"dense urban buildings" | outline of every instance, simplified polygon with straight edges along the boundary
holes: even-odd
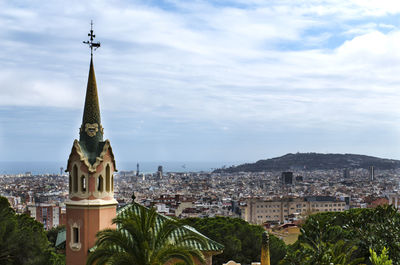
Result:
[[[135,171],[122,171],[115,174],[114,179],[114,193],[120,207],[131,201],[132,193],[135,193],[136,201],[144,205],[157,207],[158,211],[170,216],[185,217],[228,216],[241,217],[250,221],[246,215],[251,202],[258,202],[272,205],[276,203],[279,207],[271,208],[272,212],[264,212],[270,208],[261,208],[265,211],[257,215],[257,204],[255,215],[254,223],[267,222],[288,222],[294,219],[300,219],[311,213],[321,211],[341,211],[348,208],[365,208],[387,203],[400,207],[399,189],[399,182],[400,170],[383,170],[375,169],[373,182],[370,177],[370,171],[366,169],[355,169],[349,170],[350,176],[343,177],[343,169],[331,170],[299,171],[293,171],[294,179],[301,175],[302,179],[291,184],[282,185],[282,171],[251,173],[242,172],[238,173],[216,173],[198,172],[192,173],[162,172],[164,177],[160,178],[158,168],[154,168],[154,173],[141,173],[137,175]],[[41,176],[23,175],[2,175],[0,179],[0,194],[7,197],[14,208],[18,212],[34,212],[33,208],[46,204],[60,207],[61,213],[65,212],[65,202],[68,197],[68,186],[69,178],[65,175],[45,175]],[[330,198],[327,200],[312,202],[312,198]],[[285,216],[285,201],[288,201],[287,219]],[[274,214],[273,209],[281,211]]]

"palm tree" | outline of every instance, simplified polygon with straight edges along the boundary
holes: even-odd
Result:
[[[110,264],[115,265],[157,265],[181,263],[188,265],[193,265],[196,260],[203,264],[205,262],[204,257],[198,246],[205,247],[207,243],[205,238],[194,232],[187,229],[183,229],[183,225],[172,219],[161,216],[152,208],[148,209],[137,204],[131,204],[128,209],[119,214],[112,222],[117,225],[117,229],[106,229],[98,232],[95,249],[89,256],[86,264],[89,265],[95,264],[100,265]]]

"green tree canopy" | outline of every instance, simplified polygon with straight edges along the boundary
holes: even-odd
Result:
[[[292,262],[282,264],[303,264],[311,256],[315,258],[327,252],[324,248],[331,249],[336,247],[338,242],[342,242],[346,247],[341,253],[346,256],[350,255],[352,260],[363,259],[367,264],[371,264],[370,258],[370,248],[378,252],[382,252],[384,248],[388,249],[389,258],[396,264],[400,264],[400,215],[394,207],[390,206],[380,206],[372,209],[353,209],[343,212],[333,212],[319,213],[308,217],[305,223],[302,227],[298,241],[289,248],[288,254],[284,260]],[[319,259],[312,264],[326,264],[324,263],[318,263],[323,259]],[[347,250],[353,250],[349,253]]]
[[[261,247],[261,239],[264,229],[260,226],[252,225],[241,219],[237,218],[219,217],[213,218],[188,218],[181,221],[193,227],[201,233],[225,246],[223,253],[213,257],[213,264],[218,265],[225,263],[230,260],[243,264],[251,264],[251,262],[260,261]],[[271,264],[275,265],[286,255],[286,246],[284,242],[278,238],[270,234],[270,244]]]
[[[382,251],[381,255],[378,256],[376,252],[374,250],[370,249],[370,255],[371,253],[370,260],[373,265],[392,265],[392,261],[389,258],[388,254],[388,250],[384,247]]]
[[[63,264],[63,257],[55,253],[53,248],[51,248],[42,224],[36,221],[30,217],[24,214],[20,215],[15,214],[14,210],[10,206],[7,199],[3,197],[0,197],[0,264],[9,265],[59,265]]]
[[[61,225],[52,228],[46,232],[47,236],[48,239],[52,246],[54,247],[56,243],[57,237],[60,231],[66,230],[65,229],[65,225]]]

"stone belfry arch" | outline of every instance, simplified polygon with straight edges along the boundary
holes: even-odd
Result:
[[[85,265],[89,249],[95,245],[96,237],[96,233],[100,230],[113,227],[112,223],[112,219],[116,217],[116,210],[117,202],[114,197],[113,173],[117,171],[111,146],[109,140],[103,141],[103,129],[101,121],[97,87],[93,63],[93,50],[100,47],[100,42],[94,42],[93,26],[89,34],[90,40],[84,43],[89,45],[91,52],[91,56],[89,72],[83,116],[79,140],[75,140],[69,157],[66,172],[69,172],[69,194],[66,204],[66,216],[67,220],[66,229],[66,265]]]

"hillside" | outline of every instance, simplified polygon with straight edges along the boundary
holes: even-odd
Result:
[[[311,170],[322,169],[324,170],[329,169],[352,168],[364,168],[366,169],[373,165],[377,169],[391,169],[400,168],[400,160],[384,159],[370,156],[353,154],[332,154],[310,153],[298,153],[294,154],[290,153],[283,156],[264,160],[260,160],[254,163],[249,163],[216,170],[214,172],[218,173],[227,172],[225,173],[242,172],[254,172],[278,170],[284,171],[285,170],[302,169]]]

